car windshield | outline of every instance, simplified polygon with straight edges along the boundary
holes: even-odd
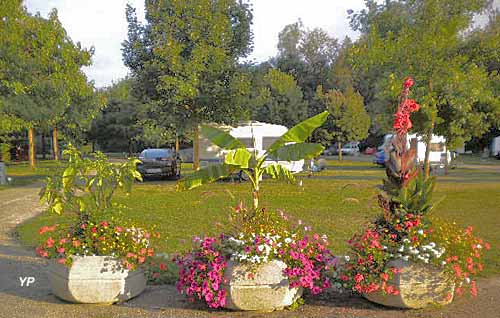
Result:
[[[172,157],[172,151],[168,149],[149,149],[151,150],[146,150],[142,152],[142,157],[144,157],[146,159],[167,158]]]

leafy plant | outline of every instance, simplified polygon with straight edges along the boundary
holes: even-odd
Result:
[[[279,164],[266,165],[266,160],[271,157],[277,161],[295,161],[303,159],[310,159],[319,155],[324,149],[321,145],[305,142],[315,129],[321,126],[326,120],[329,113],[325,111],[302,122],[293,127],[272,144],[264,154],[259,154],[257,150],[251,151],[247,149],[245,145],[236,138],[224,131],[213,127],[207,126],[202,127],[202,134],[213,143],[223,149],[228,150],[223,163],[206,167],[179,181],[177,185],[177,190],[188,190],[217,180],[237,171],[241,171],[249,178],[252,188],[253,206],[254,210],[258,209],[260,184],[263,174],[275,179],[283,180],[294,184],[295,178],[291,172],[283,166]]]
[[[81,152],[70,144],[67,149],[63,152],[63,156],[68,156],[68,166],[60,173],[47,178],[46,184],[40,191],[40,201],[48,204],[48,211],[52,213],[60,214],[67,210],[83,215],[102,212],[113,206],[112,198],[116,190],[121,189],[129,194],[133,183],[136,179],[143,180],[136,167],[140,161],[137,159],[130,159],[126,162],[118,165],[112,164],[104,154],[99,152],[95,153],[93,159],[84,158]]]

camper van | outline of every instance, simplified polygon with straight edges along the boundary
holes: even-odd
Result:
[[[438,165],[443,166],[446,164],[450,164],[452,158],[450,151],[447,151],[446,146],[446,140],[443,136],[433,135],[432,136],[430,147],[429,158],[431,165]],[[415,143],[417,150],[417,157],[416,155],[417,164],[423,164],[425,160],[426,144],[423,137],[417,134],[407,135],[408,147],[414,143]],[[384,142],[380,147],[379,145],[379,149],[387,151],[387,149],[390,149],[390,144],[392,140],[392,134],[388,134],[384,136]],[[388,158],[388,155],[386,154],[385,158]]]
[[[500,136],[493,138],[490,149],[491,149],[491,155],[494,156],[498,156],[500,153]]]
[[[239,140],[251,151],[257,151],[259,156],[265,154],[270,145],[289,130],[285,126],[258,122],[247,122],[235,127],[217,125],[217,128],[225,130],[232,136]],[[213,144],[207,139],[200,135],[200,167],[209,166],[212,163],[218,163],[222,162],[225,154],[224,150]],[[279,163],[293,173],[303,172],[304,160],[296,161],[276,161],[269,158],[264,164],[264,166]]]

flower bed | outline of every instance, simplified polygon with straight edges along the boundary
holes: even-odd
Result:
[[[48,178],[46,186],[41,190],[41,198],[47,202],[49,212],[60,214],[67,211],[76,214],[74,223],[63,228],[58,225],[41,227],[38,233],[44,237],[43,243],[35,249],[39,256],[55,260],[50,266],[48,275],[55,295],[68,301],[84,303],[110,303],[126,300],[139,294],[146,287],[146,277],[141,267],[155,254],[152,240],[160,234],[153,234],[124,219],[121,214],[123,207],[111,202],[116,189],[122,189],[128,194],[135,179],[141,177],[136,168],[137,161],[133,159],[119,166],[112,165],[102,153],[96,153],[94,159],[83,158],[81,153],[70,145],[64,154],[68,156],[68,165],[63,171]]]
[[[179,269],[179,279],[177,286],[179,292],[184,293],[191,299],[198,299],[204,301],[212,308],[223,307],[244,310],[273,310],[292,305],[301,295],[303,288],[315,296],[330,286],[329,272],[331,271],[334,259],[329,249],[327,239],[316,234],[307,235],[297,230],[286,230],[287,223],[276,214],[265,210],[259,210],[250,220],[241,224],[247,230],[251,230],[245,226],[250,224],[253,230],[260,228],[264,231],[258,234],[253,231],[248,233],[242,232],[237,235],[221,235],[215,238],[194,239],[194,250],[176,258]],[[244,220],[249,212],[237,208],[235,214],[241,214]]]
[[[352,253],[338,273],[336,284],[364,295],[370,300],[385,305],[406,308],[421,308],[433,303],[440,304],[450,303],[454,295],[461,295],[467,288],[474,297],[478,293],[474,278],[482,269],[481,257],[484,249],[490,249],[489,244],[474,235],[471,226],[464,230],[452,223],[441,220],[430,213],[433,207],[431,200],[435,182],[434,178],[423,176],[415,165],[415,149],[408,147],[406,132],[411,128],[410,113],[419,109],[418,104],[407,98],[413,81],[409,78],[404,84],[400,105],[395,115],[394,127],[395,133],[392,141],[389,160],[385,165],[388,179],[384,181],[384,192],[379,195],[379,204],[383,211],[382,215],[349,241]]]

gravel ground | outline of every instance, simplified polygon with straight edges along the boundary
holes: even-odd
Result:
[[[31,186],[0,191],[0,274],[0,318],[6,317],[94,317],[98,318],[115,317],[233,317],[249,318],[260,317],[358,317],[376,317],[385,318],[420,317],[424,318],[447,317],[460,318],[483,317],[500,317],[500,277],[479,280],[479,295],[476,299],[464,298],[459,299],[449,306],[415,311],[388,309],[371,303],[359,297],[335,293],[325,295],[320,299],[306,299],[307,304],[294,311],[285,311],[269,313],[247,312],[211,311],[201,304],[189,302],[177,294],[174,287],[170,285],[148,287],[144,293],[126,303],[109,306],[70,304],[56,298],[50,291],[44,269],[46,261],[36,256],[33,251],[19,245],[13,234],[16,225],[43,211],[37,196],[39,185],[35,184]],[[21,285],[19,277],[35,277],[35,282],[28,287]]]

